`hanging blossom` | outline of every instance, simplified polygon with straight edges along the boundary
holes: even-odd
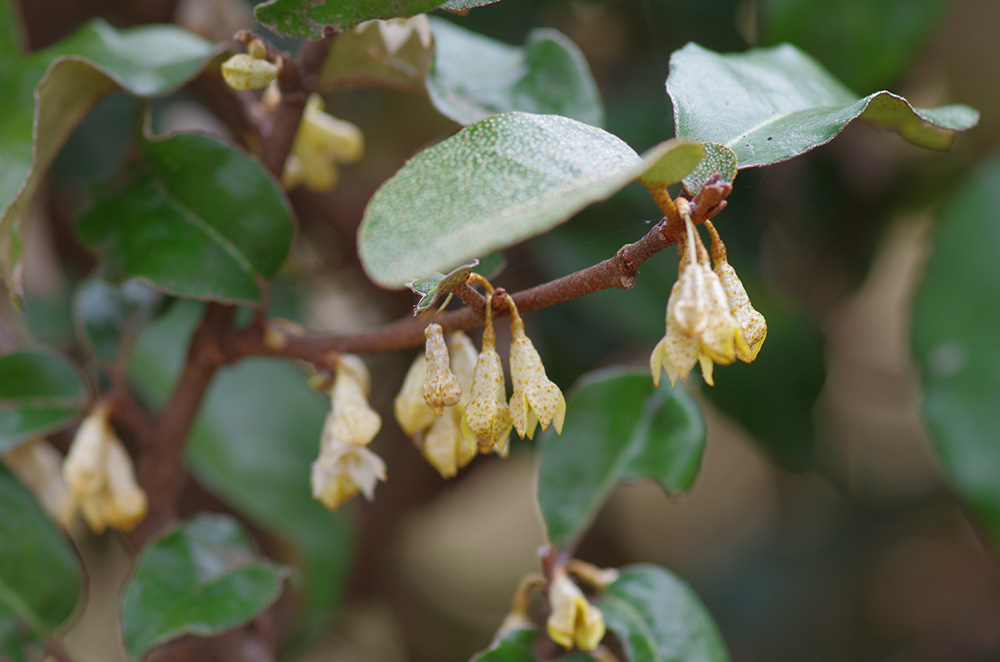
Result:
[[[81,422],[62,466],[62,473],[78,504],[85,521],[95,534],[99,534],[109,527],[122,531],[130,531],[145,518],[148,508],[147,494],[137,484],[131,459],[111,427],[109,420],[110,409],[106,402],[95,407]]]
[[[426,403],[434,412],[436,416],[440,417],[445,407],[456,405],[459,401],[462,390],[458,379],[450,367],[450,355],[443,337],[443,329],[439,324],[433,323],[427,326],[425,330],[425,346],[426,376],[422,389],[422,394]]]
[[[733,315],[740,330],[743,342],[736,344],[736,357],[747,364],[754,361],[762,346],[767,334],[766,320],[762,314],[753,308],[743,285],[732,266],[728,262],[725,246],[712,222],[707,220],[704,224],[708,230],[711,238],[711,252],[715,272],[718,276],[726,295],[729,308]]]
[[[290,190],[300,185],[317,192],[327,192],[333,189],[339,179],[338,163],[347,164],[359,161],[364,155],[364,138],[360,129],[352,123],[335,118],[324,111],[324,103],[319,95],[311,94],[308,99],[289,155],[285,164],[281,179],[284,189]],[[274,93],[265,94],[265,105],[272,105]]]
[[[373,499],[376,482],[386,480],[386,467],[382,459],[366,447],[380,430],[382,418],[368,405],[369,373],[363,362],[356,356],[342,354],[337,357],[337,370],[331,390],[331,410],[326,419],[321,436],[319,456],[312,466],[311,481],[313,496],[332,511],[361,492],[369,501]]]
[[[26,441],[3,453],[0,458],[23,483],[35,494],[44,510],[64,528],[68,528],[72,522],[77,510],[76,499],[62,475],[61,468],[63,456],[45,439],[38,438]]]
[[[595,650],[605,634],[605,625],[602,612],[596,607],[589,603],[579,587],[569,578],[564,569],[558,567],[553,574],[549,586],[548,597],[550,613],[546,623],[546,630],[550,638],[568,650],[574,646],[582,650]]]
[[[548,379],[540,357],[524,330],[524,323],[513,300],[508,296],[508,305],[510,309],[512,338],[510,353],[510,364],[513,393],[509,403],[510,415],[514,427],[521,438],[526,435],[532,439],[536,428],[540,423],[544,432],[552,423],[557,433],[561,434],[566,410],[565,398],[558,386]]]
[[[695,363],[700,363],[704,380],[710,385],[714,384],[712,375],[714,364],[729,365],[739,358],[750,363],[756,356],[767,330],[762,316],[750,307],[746,292],[735,273],[725,260],[724,247],[716,234],[712,244],[719,256],[715,271],[710,267],[708,254],[690,218],[690,209],[685,199],[678,199],[677,206],[686,227],[678,245],[680,261],[678,278],[671,290],[666,312],[666,334],[656,346],[650,358],[650,366],[654,384],[658,385],[661,372],[665,370],[673,386],[678,377],[686,379]],[[737,320],[736,313],[741,306],[741,323]],[[747,344],[747,337],[753,338],[754,348]],[[719,270],[729,283],[724,287]]]
[[[476,456],[476,447],[465,440],[461,427],[467,405],[471,398],[471,386],[478,353],[467,335],[457,330],[449,338],[449,342],[445,347],[450,360],[449,374],[455,378],[459,398],[451,405],[442,405],[442,413],[438,417],[425,399],[429,352],[416,358],[407,373],[400,391],[394,401],[394,410],[397,420],[407,435],[411,436],[425,458],[445,478],[453,477]],[[429,339],[437,336],[437,330],[426,334]],[[442,361],[440,356],[435,360]]]
[[[471,390],[471,397],[466,409],[462,425],[463,433],[470,444],[475,444],[481,453],[486,453],[493,449],[502,455],[506,452],[508,438],[512,426],[511,415],[506,398],[505,380],[501,359],[495,348],[495,335],[492,316],[492,298],[493,288],[486,283],[487,289],[484,330],[482,338],[482,347],[475,366]]]

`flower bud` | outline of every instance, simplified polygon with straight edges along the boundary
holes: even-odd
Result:
[[[233,89],[239,91],[246,91],[264,88],[276,79],[281,70],[277,65],[264,59],[256,57],[248,53],[241,53],[233,56],[224,62],[221,67],[222,76],[226,83]]]
[[[425,356],[427,368],[427,375],[422,389],[424,400],[437,416],[441,416],[445,406],[454,406],[459,402],[461,395],[461,387],[457,377],[450,371],[450,357],[448,349],[444,341],[442,327],[437,324],[429,324],[425,330]]]
[[[486,317],[481,351],[476,362],[471,389],[470,401],[466,407],[462,427],[463,433],[470,444],[475,444],[483,454],[496,447],[502,451],[506,446],[511,426],[510,410],[507,404],[504,374],[500,357],[495,348],[495,341],[490,300],[488,297],[486,307]]]

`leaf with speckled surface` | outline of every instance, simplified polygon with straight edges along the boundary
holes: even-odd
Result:
[[[445,273],[468,260],[512,245],[552,229],[592,203],[608,198],[654,165],[675,176],[683,177],[697,165],[688,142],[666,141],[639,156],[631,147],[607,131],[560,116],[513,112],[488,117],[414,157],[376,191],[365,212],[358,234],[358,249],[364,269],[373,281],[386,288],[401,288],[408,282],[438,273]],[[690,167],[686,169],[665,167],[673,153]]]
[[[442,4],[442,0],[327,0],[320,2],[313,0],[269,0],[256,6],[254,16],[264,26],[276,32],[296,38],[317,40],[322,38],[327,27],[337,30],[345,30],[368,20],[407,17],[433,10]]]
[[[929,109],[914,108],[902,97],[883,91],[859,98],[814,60],[789,44],[737,54],[719,54],[690,42],[671,56],[667,87],[674,109],[676,135],[724,145],[736,153],[740,169],[785,161],[830,141],[850,123],[859,117],[901,134],[906,140],[923,147],[946,151],[952,143],[956,132],[971,128],[978,122],[979,112],[961,104]]]

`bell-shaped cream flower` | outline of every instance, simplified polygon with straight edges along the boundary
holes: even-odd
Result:
[[[282,184],[287,191],[300,185],[321,193],[331,190],[340,178],[336,163],[352,163],[361,159],[364,152],[364,138],[359,128],[352,123],[334,118],[323,111],[323,101],[317,94],[311,94],[307,102],[293,145],[282,174]]]
[[[76,513],[77,507],[76,500],[62,475],[61,468],[63,457],[48,441],[39,438],[26,441],[2,454],[2,460],[21,481],[34,493],[44,510],[64,528],[68,528]]]
[[[752,306],[744,286],[733,268],[728,262],[726,249],[715,227],[709,220],[704,225],[708,229],[711,239],[711,251],[714,269],[720,280],[727,299],[729,309],[733,315],[739,328],[742,341],[736,344],[736,355],[739,360],[748,363],[754,362],[767,335],[767,327],[765,317]]]
[[[538,423],[544,431],[552,423],[557,433],[561,434],[566,410],[566,402],[561,390],[547,377],[540,357],[529,338],[525,335],[524,324],[513,301],[508,299],[511,315],[512,341],[510,351],[510,365],[513,390],[509,405],[512,423],[519,436],[532,438]]]
[[[369,377],[367,369],[357,356],[342,354],[337,359],[338,367],[331,391],[332,407],[323,429],[321,443],[331,440],[359,445],[367,445],[375,436],[381,428],[381,417],[370,406],[367,400],[369,385]]]
[[[425,401],[437,416],[441,416],[444,407],[458,404],[462,391],[458,378],[450,369],[450,355],[446,344],[444,340],[442,327],[438,324],[432,323],[425,328],[425,339],[426,378],[423,385],[423,396]]]
[[[321,437],[319,458],[312,465],[311,481],[313,496],[332,510],[361,491],[370,501],[377,481],[386,479],[384,462],[365,446],[371,442],[381,427],[381,417],[368,405],[369,374],[363,362],[356,356],[342,354],[337,357],[337,369],[331,391],[332,408],[326,419]]]
[[[502,453],[506,447],[512,423],[509,408],[507,404],[504,374],[501,359],[495,348],[495,337],[492,319],[491,296],[486,298],[485,322],[482,345],[474,370],[470,400],[465,409],[462,430],[469,443],[477,446],[480,452],[485,453],[496,447]]]
[[[579,588],[561,568],[554,572],[549,586],[548,597],[550,612],[546,625],[547,633],[552,640],[568,650],[574,646],[582,650],[594,650],[603,638],[605,633],[605,625],[602,612],[596,607],[590,604]]]
[[[665,336],[656,346],[650,357],[650,366],[654,384],[658,385],[661,371],[666,371],[673,385],[678,377],[686,379],[695,362],[701,363],[703,379],[710,385],[714,384],[712,374],[714,364],[729,365],[736,359],[738,346],[745,346],[740,329],[730,309],[721,281],[709,264],[708,254],[690,219],[690,212],[685,200],[679,199],[678,206],[687,228],[677,247],[680,255],[679,276],[672,289],[667,307]]]
[[[464,438],[461,428],[461,412],[455,407],[450,407],[445,409],[442,416],[437,417],[422,439],[422,453],[429,463],[440,473],[443,478],[450,478],[456,475],[459,469],[469,464],[476,454],[476,450]]]
[[[311,473],[311,484],[313,497],[321,502],[332,511],[361,492],[369,502],[374,498],[374,491],[377,481],[386,481],[386,467],[384,461],[365,446],[330,439],[323,447],[319,458],[313,463]]]
[[[423,387],[427,373],[427,362],[424,355],[420,354],[414,360],[407,372],[399,392],[394,400],[394,411],[397,422],[406,434],[411,437],[429,428],[436,419],[435,413],[425,402],[423,394]]]
[[[80,424],[63,465],[63,476],[76,499],[86,522],[94,533],[100,534],[108,527],[123,531],[130,531],[146,517],[148,506],[146,494],[136,483],[132,461],[108,421],[109,411],[107,404],[100,404]]]

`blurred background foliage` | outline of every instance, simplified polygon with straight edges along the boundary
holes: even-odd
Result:
[[[968,517],[944,477],[919,413],[921,387],[908,347],[911,301],[932,243],[934,220],[942,200],[1000,143],[1000,103],[995,38],[1000,25],[1000,4],[986,0],[506,0],[447,20],[516,45],[535,27],[557,27],[581,47],[606,102],[606,128],[640,151],[673,134],[669,99],[664,92],[670,53],[690,40],[721,53],[789,41],[811,54],[860,95],[887,88],[925,107],[961,101],[982,111],[982,122],[945,154],[924,151],[860,122],[830,144],[785,164],[742,172],[717,224],[753,301],[769,320],[769,337],[756,363],[717,369],[714,390],[689,380],[707,416],[708,442],[701,473],[687,497],[668,500],[655,485],[622,486],[584,540],[578,556],[605,566],[644,561],[661,563],[692,583],[718,622],[735,661],[946,660],[969,662],[1000,659],[1000,572],[979,520]],[[375,405],[386,419],[375,448],[387,461],[390,477],[372,504],[356,501],[332,517],[308,499],[307,476],[327,401],[301,387],[294,369],[262,361],[225,370],[215,385],[188,457],[201,488],[188,495],[186,511],[236,509],[268,552],[284,561],[304,561],[301,583],[310,612],[298,639],[318,643],[306,659],[457,662],[488,642],[521,575],[534,569],[543,535],[534,500],[535,464],[528,443],[517,442],[508,462],[482,456],[453,481],[442,482],[387,414],[412,353],[371,356]],[[362,127],[367,140],[367,158],[345,169],[332,195],[294,191],[300,232],[272,302],[277,312],[318,331],[352,332],[409,314],[412,296],[376,290],[359,271],[354,233],[372,191],[414,153],[458,129],[420,94],[352,87],[327,95],[327,110]],[[73,238],[74,216],[135,147],[141,109],[136,100],[118,92],[100,101],[63,149],[39,202],[27,264],[24,324],[32,336],[73,351],[72,289],[96,264]],[[663,309],[676,272],[676,257],[665,253],[645,265],[634,290],[602,292],[530,315],[526,323],[554,381],[567,390],[581,374],[614,362],[642,364],[663,332]],[[494,283],[515,291],[593,264],[644,234],[659,212],[643,188],[634,184],[608,202],[592,206],[571,222],[506,252],[508,267]],[[95,15],[121,26],[159,19],[177,4],[179,22],[220,42],[252,21],[243,0],[129,3],[125,0],[36,0],[20,2],[31,49],[47,46]],[[78,542],[88,562],[92,599],[66,640],[85,659],[116,660],[103,631],[127,554],[105,555],[110,542],[86,538]],[[152,402],[164,395],[176,374],[197,305],[171,307],[140,342],[131,373]],[[152,107],[156,131],[196,128],[225,132],[200,81]],[[985,220],[997,221],[996,208],[984,207]],[[952,296],[972,297],[969,282]]]

